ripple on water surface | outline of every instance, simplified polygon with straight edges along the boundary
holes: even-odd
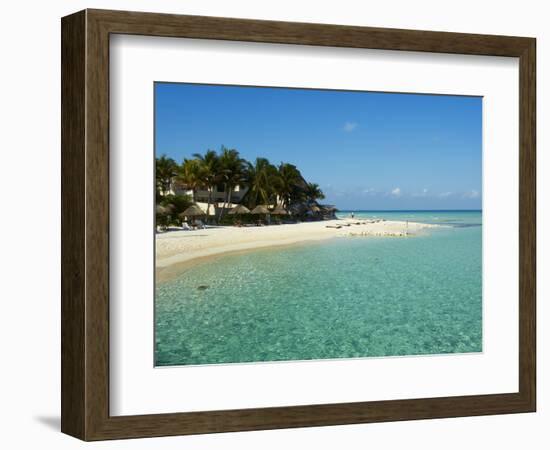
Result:
[[[157,285],[155,303],[156,319],[156,364],[160,366],[267,361],[480,352],[482,348],[481,251],[481,227],[445,228],[415,238],[340,238],[315,244],[225,256],[189,269],[176,278]]]

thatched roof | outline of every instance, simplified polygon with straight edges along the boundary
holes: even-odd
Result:
[[[250,213],[250,210],[245,206],[240,204],[236,206],[229,211],[228,214],[246,214]]]
[[[317,205],[313,205],[310,209],[311,211],[316,213],[321,211],[321,210]]]
[[[288,211],[285,210],[282,205],[279,205],[275,207],[275,208],[271,213],[271,214],[276,215],[285,215],[289,214]]]
[[[251,212],[251,214],[268,214],[270,213],[268,209],[263,205],[257,205]]]
[[[179,215],[188,217],[195,216],[199,216],[206,215],[206,213],[197,205],[191,205],[191,206],[187,208],[184,212]]]
[[[174,213],[175,209],[175,205],[171,204],[167,204],[163,205],[157,204],[156,207],[156,214],[161,215],[170,215]]]

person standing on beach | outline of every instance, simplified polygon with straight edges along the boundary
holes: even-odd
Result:
[[[353,220],[354,216],[354,212],[351,212],[351,217]]]

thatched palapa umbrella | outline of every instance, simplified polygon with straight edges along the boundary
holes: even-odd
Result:
[[[276,206],[272,212],[271,210],[271,214],[274,215],[279,216],[288,215],[289,213],[288,211],[284,209],[283,204]],[[281,219],[280,216],[277,220],[277,223],[281,224]]]
[[[232,215],[239,214],[247,214],[251,212],[246,206],[240,204],[236,206],[229,211],[228,214]]]
[[[251,212],[251,214],[259,215],[263,214],[266,215],[266,219],[268,217],[270,213],[266,206],[261,205],[257,205]],[[261,222],[259,219],[258,224],[261,224]]]
[[[157,204],[155,210],[155,225],[156,229],[160,229],[162,230],[166,229],[167,225],[167,209],[163,206],[159,204]]]
[[[205,216],[206,214],[198,205],[194,204],[189,207],[183,212],[179,215],[181,218],[186,217],[193,217],[193,222],[195,221],[195,217],[200,216]]]
[[[282,205],[278,205],[271,213],[271,214],[276,215],[287,215],[288,213],[289,212],[285,210]]]
[[[317,205],[313,205],[310,209],[312,212],[317,213],[321,211],[321,210]]]
[[[270,213],[268,209],[265,206],[261,205],[257,205],[251,212],[251,214],[266,214],[266,215]]]
[[[232,208],[227,214],[239,216],[242,214],[246,214],[250,213],[250,210],[245,206],[240,204]],[[239,221],[238,223],[234,221],[234,225],[241,226],[241,224]]]
[[[206,214],[198,205],[194,204],[190,206],[183,212],[179,215],[189,217],[206,215]]]

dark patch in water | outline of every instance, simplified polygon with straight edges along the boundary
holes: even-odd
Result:
[[[209,288],[209,286],[205,285],[199,285],[197,288],[197,289],[203,291],[201,290],[205,290]]]
[[[483,224],[477,223],[465,223],[461,224],[459,223],[455,223],[457,224],[452,224],[453,227],[460,228],[479,227]]]

